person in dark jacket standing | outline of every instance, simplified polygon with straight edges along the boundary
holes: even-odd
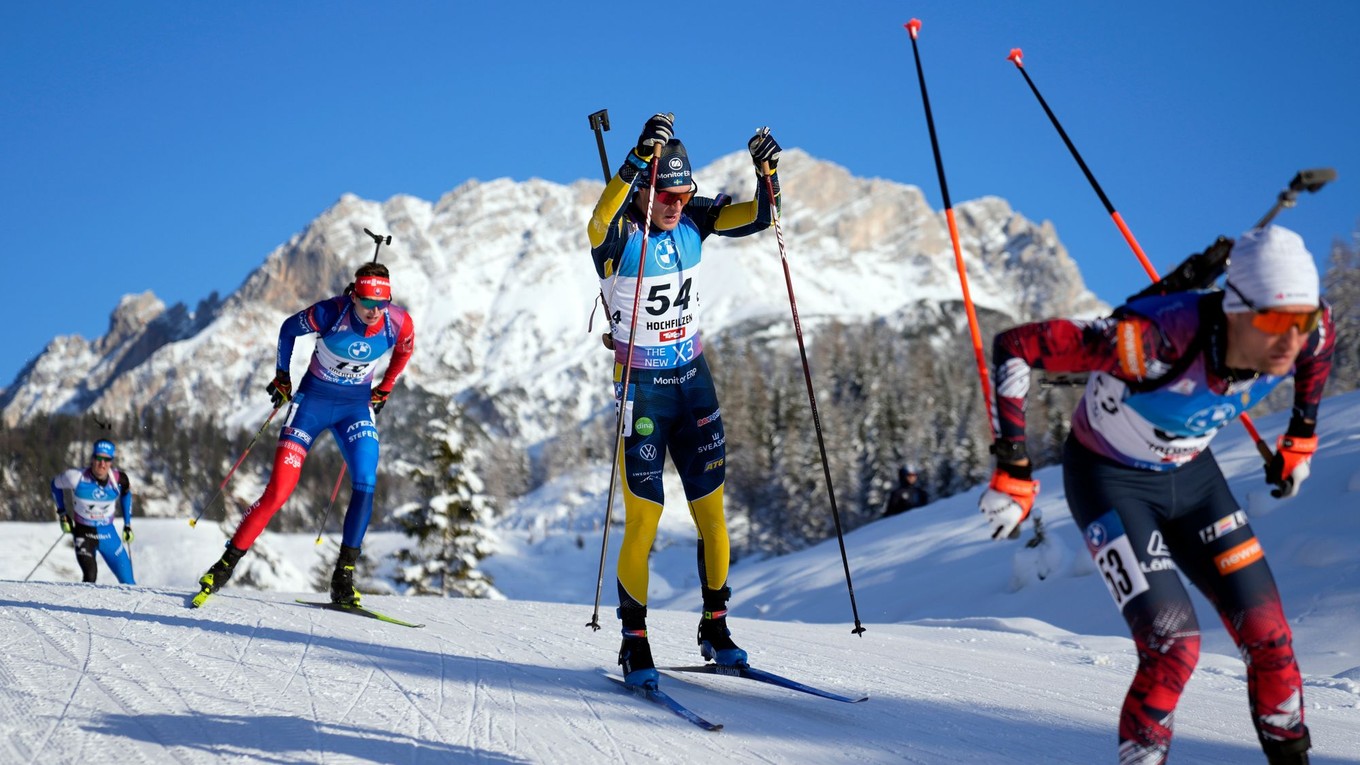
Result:
[[[883,517],[893,516],[925,505],[930,501],[929,494],[918,484],[918,474],[915,465],[909,463],[899,469],[899,485],[891,492],[886,503]]]

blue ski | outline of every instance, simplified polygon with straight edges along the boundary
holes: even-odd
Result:
[[[426,625],[410,623],[361,606],[345,606],[327,602],[308,601],[297,599],[296,603],[324,609],[349,613],[401,626],[412,628],[422,628]]]
[[[629,685],[619,678],[609,674],[603,674],[606,678],[612,681],[622,688],[640,697],[654,702],[665,707],[677,715],[706,730],[713,731],[720,731],[724,727],[720,724],[709,722],[675,700],[660,689]]]
[[[767,672],[746,666],[731,666],[712,664],[688,666],[659,667],[662,671],[697,673],[746,678],[836,701],[847,703],[857,703],[869,700],[867,696],[853,698],[827,691]]]

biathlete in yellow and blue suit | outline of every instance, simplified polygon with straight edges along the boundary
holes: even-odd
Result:
[[[769,166],[771,191],[760,181],[754,200],[735,204],[725,195],[699,198],[685,148],[673,135],[672,115],[658,114],[647,121],[636,146],[608,184],[594,210],[588,228],[594,264],[609,314],[616,404],[623,406],[624,451],[621,457],[626,524],[616,572],[623,634],[619,661],[629,685],[656,685],[658,678],[647,637],[646,620],[649,556],[663,508],[662,472],[667,451],[678,470],[698,532],[699,570],[704,607],[697,635],[703,657],[724,665],[745,665],[748,655],[732,641],[727,625],[729,542],[724,513],[725,438],[719,403],[702,347],[698,296],[703,241],[712,234],[740,238],[770,227],[779,201],[779,181],[775,174],[780,148],[765,128],[747,143],[756,167]],[[649,162],[660,151],[650,223],[645,226],[649,195]],[[630,344],[632,369],[627,392],[622,391]],[[639,298],[635,336],[631,335],[635,296]]]

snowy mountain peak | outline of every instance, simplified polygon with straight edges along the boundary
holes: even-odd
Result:
[[[91,343],[72,337],[55,339],[0,398],[0,410],[9,424],[57,411],[202,408],[232,422],[261,407],[258,387],[271,376],[277,327],[287,315],[343,289],[357,267],[373,258],[375,243],[363,230],[393,237],[378,256],[392,271],[395,297],[415,319],[418,346],[404,382],[438,396],[492,402],[488,416],[517,440],[530,413],[540,436],[543,424],[592,412],[607,381],[597,337],[585,331],[598,286],[589,261],[585,225],[602,185],[585,179],[566,186],[539,179],[502,180],[468,180],[433,203],[403,194],[378,203],[348,193],[266,257],[235,293],[220,302],[214,295],[192,312],[180,305],[167,309],[150,293],[124,298],[111,316],[109,333]],[[802,315],[853,322],[960,299],[945,219],[930,207],[918,187],[853,176],[843,168],[791,148],[780,163],[787,249]],[[1050,225],[1030,222],[998,198],[961,203],[957,214],[974,299],[979,305],[1020,319],[1100,310]],[[772,232],[742,239],[710,238],[703,298],[706,331],[718,334],[754,317],[786,322],[788,307],[779,255]],[[735,152],[695,171],[702,195],[724,190],[738,200],[751,197],[757,180],[746,152]],[[293,367],[300,368],[311,345],[300,342]]]

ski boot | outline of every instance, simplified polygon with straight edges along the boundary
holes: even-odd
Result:
[[[344,607],[356,607],[360,605],[361,595],[354,586],[354,572],[357,560],[360,554],[360,548],[350,547],[342,545],[331,581],[330,598],[333,604]]]
[[[736,645],[731,638],[731,634],[726,624],[726,604],[731,594],[729,586],[718,590],[703,589],[704,611],[698,627],[698,641],[702,657],[722,666],[746,666],[748,661],[747,652]]]
[[[617,611],[623,623],[623,638],[618,659],[624,675],[625,683],[630,686],[655,689],[658,687],[659,675],[652,656],[645,626],[646,607],[622,607]]]
[[[1311,743],[1309,734],[1305,731],[1304,735],[1300,738],[1289,741],[1278,741],[1261,737],[1261,743],[1269,765],[1308,765],[1309,761],[1308,753]]]
[[[210,595],[221,589],[233,575],[234,568],[246,551],[238,549],[228,543],[226,550],[220,559],[212,565],[204,575],[199,579],[200,591],[192,600],[192,606],[197,607],[202,605]]]

